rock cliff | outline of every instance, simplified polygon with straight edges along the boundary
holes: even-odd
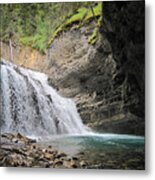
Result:
[[[86,30],[90,25],[77,30],[70,30],[60,35],[59,38],[54,41],[50,49],[49,64],[48,68],[51,79],[48,81],[53,85],[65,96],[74,98],[77,104],[80,113],[84,122],[95,129],[107,132],[144,134],[144,89],[145,78],[144,67],[144,54],[145,50],[144,37],[144,8],[145,6],[143,1],[139,1],[135,2],[103,2],[103,17],[97,42],[93,47],[87,43],[88,35]]]

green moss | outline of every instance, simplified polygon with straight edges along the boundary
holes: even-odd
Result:
[[[88,42],[89,44],[94,45],[96,43],[97,39],[98,28],[95,28],[91,36],[89,37]]]
[[[52,44],[54,40],[59,34],[59,33],[63,31],[64,27],[62,25],[58,27],[54,32],[51,39],[49,40],[48,45]]]
[[[73,26],[72,27],[72,29],[77,29],[81,27],[81,26],[85,24],[91,19],[101,17],[102,2],[98,2],[96,6],[94,7],[93,8],[93,12],[91,8],[88,8],[84,7],[80,8],[72,15],[67,18],[62,25],[57,28],[56,29],[52,35],[51,39],[49,40],[48,45],[52,44],[55,38],[63,31],[69,27]],[[97,32],[97,30],[95,29],[92,35],[89,39],[88,42],[91,44],[95,44],[96,40]],[[99,25],[97,22],[97,26],[99,26],[100,22]],[[95,18],[94,16],[95,14]],[[74,27],[73,25],[74,23]]]
[[[95,16],[97,17],[101,15],[102,5],[102,3],[100,2],[93,8],[93,12],[92,11],[91,9],[89,10],[87,16],[85,17],[85,21],[86,21],[92,18],[93,17],[93,13],[94,11]]]
[[[79,22],[82,21],[85,16],[87,12],[87,9],[83,7],[84,8],[79,8],[77,11],[77,13],[73,15],[68,19],[67,20],[65,23],[65,27],[66,26],[75,22]]]
[[[91,36],[89,37],[88,42],[89,44],[94,45],[95,44],[97,40],[98,28],[100,27],[102,19],[102,17],[101,15],[97,22],[96,27],[93,32]]]
[[[101,15],[97,22],[97,26],[100,27],[102,21],[102,17]]]

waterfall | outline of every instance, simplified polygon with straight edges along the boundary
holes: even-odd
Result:
[[[83,125],[82,121],[78,113],[74,102],[70,99],[62,97],[57,93],[55,89],[48,85],[48,78],[45,74],[20,67],[6,61],[2,60],[1,63],[1,114],[0,112],[1,120],[0,124],[1,126],[1,132],[7,132],[16,133],[18,132],[25,135],[32,136],[37,136],[41,137],[54,135],[59,134],[83,134],[87,132],[87,128]]]

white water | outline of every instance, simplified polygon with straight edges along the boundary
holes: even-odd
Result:
[[[49,136],[59,134],[69,134],[73,135],[78,134],[84,134],[88,132],[88,129],[84,126],[80,117],[76,109],[75,103],[70,99],[65,98],[60,96],[52,87],[48,85],[48,78],[45,74],[22,68],[7,62],[3,60],[1,63],[1,125],[1,132],[21,133],[28,136],[41,137]]]

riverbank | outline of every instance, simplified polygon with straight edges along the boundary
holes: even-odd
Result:
[[[144,146],[136,140],[134,145],[135,136],[130,137],[129,143],[126,147],[122,137],[118,136],[118,140],[122,139],[122,144],[121,149],[117,143],[117,139],[111,140],[116,135],[104,135],[109,138],[107,147],[105,139],[103,142],[103,137],[95,136],[85,136],[62,138],[56,140],[58,146],[54,146],[54,143],[50,142],[42,142],[38,142],[34,139],[28,138],[20,134],[12,134],[6,133],[1,135],[0,160],[0,166],[7,167],[23,167],[46,168],[64,168],[93,169],[134,169],[141,170],[145,169]],[[77,152],[72,153],[76,148]],[[126,137],[126,143],[128,140],[127,135]],[[59,142],[62,145],[59,148]],[[140,138],[141,142],[144,140]],[[71,151],[67,151],[68,148]]]
[[[1,148],[0,155],[0,166],[9,167],[33,167],[38,168],[36,167],[45,168],[84,168],[86,167],[86,163],[80,160],[78,157],[74,156],[70,156],[66,154],[65,153],[53,148],[52,146],[43,146],[39,144],[38,145],[36,140],[25,137],[18,133],[19,134],[11,134],[7,133],[1,135],[1,145],[0,150]]]

